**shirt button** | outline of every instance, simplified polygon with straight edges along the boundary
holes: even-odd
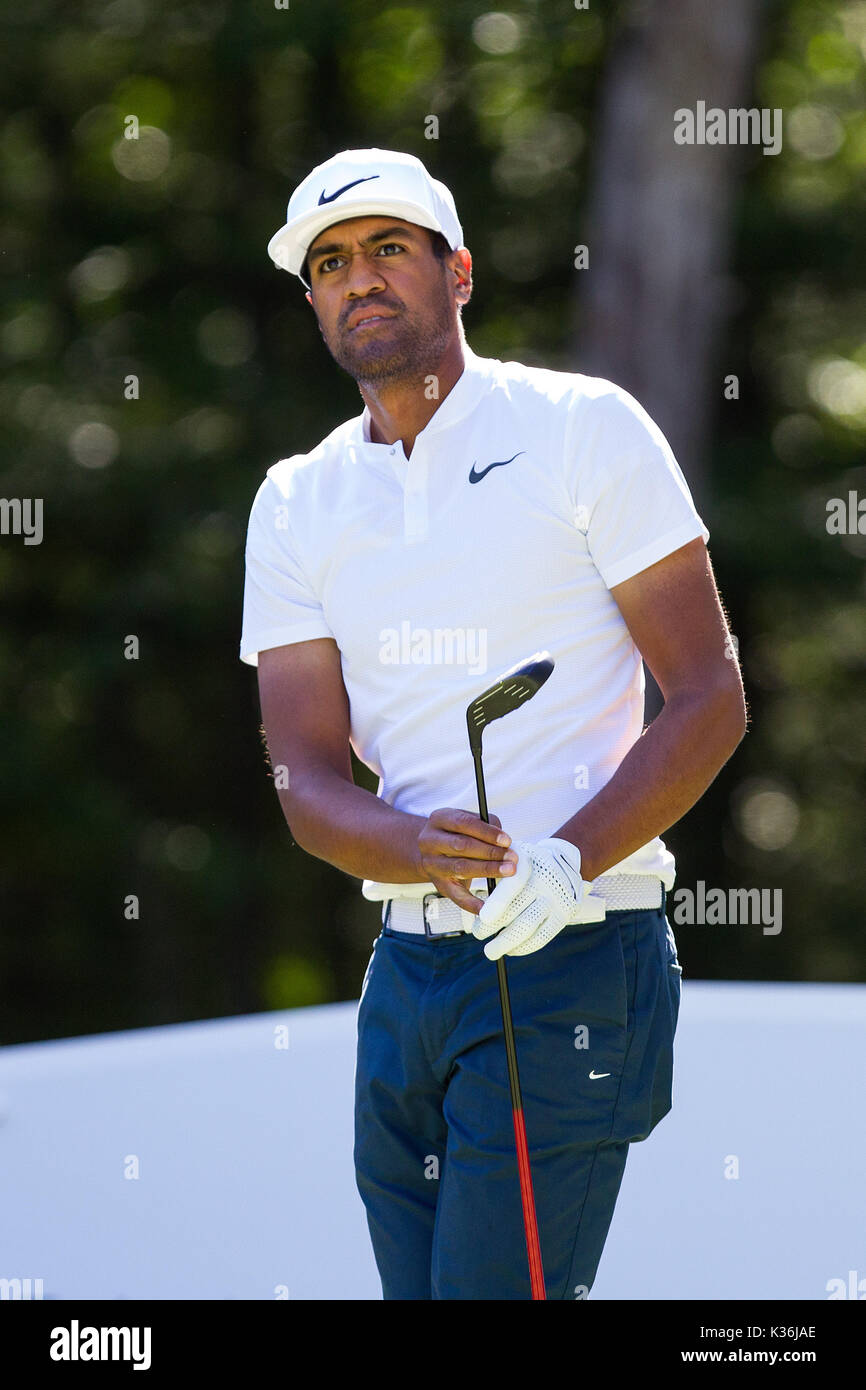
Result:
[[[395,455],[396,451],[395,447],[391,447],[389,451],[391,455]]]

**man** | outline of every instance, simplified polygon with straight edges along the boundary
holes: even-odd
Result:
[[[490,961],[506,953],[547,1297],[585,1298],[595,1277],[631,1143],[645,1138],[671,1106],[672,1048],[680,997],[680,969],[663,902],[674,881],[674,860],[658,836],[695,804],[746,730],[743,690],[705,546],[708,535],[663,435],[631,396],[608,381],[481,358],[466,345],[460,316],[471,295],[471,262],[450,192],[411,155],[375,149],[343,152],[312,171],[291,196],[286,223],[268,245],[272,260],[301,278],[329,353],[358,383],[365,409],[308,452],[275,463],[258,491],[250,516],[241,658],[258,667],[262,712],[272,764],[288,769],[281,805],[295,839],[306,851],[361,879],[365,896],[385,903],[358,1010],[355,1164],[385,1299],[527,1299],[530,1287],[496,973]],[[551,652],[556,669],[535,699],[492,728],[485,739],[485,772],[494,825],[477,817],[465,709],[499,674],[540,649]],[[643,656],[662,690],[665,708],[643,733]],[[349,745],[381,779],[376,796],[352,783]],[[498,880],[485,904],[485,879]]]

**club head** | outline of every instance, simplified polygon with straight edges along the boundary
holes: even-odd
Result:
[[[554,662],[549,653],[542,651],[504,672],[497,681],[481,695],[471,702],[467,709],[467,723],[472,750],[480,749],[483,730],[488,724],[504,716],[534,696],[550,675],[554,668]]]

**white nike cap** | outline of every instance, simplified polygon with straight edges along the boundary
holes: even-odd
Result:
[[[444,184],[432,178],[421,161],[409,153],[372,148],[344,151],[313,169],[292,194],[287,209],[287,222],[268,242],[268,253],[276,265],[303,279],[300,274],[310,245],[322,231],[340,221],[366,215],[393,214],[404,220],[442,233],[452,250],[463,245],[463,235],[452,194]]]

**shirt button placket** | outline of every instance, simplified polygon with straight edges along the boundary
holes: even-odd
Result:
[[[405,478],[404,491],[404,538],[408,543],[425,539],[428,528],[427,474],[426,461],[416,446],[408,461]]]

